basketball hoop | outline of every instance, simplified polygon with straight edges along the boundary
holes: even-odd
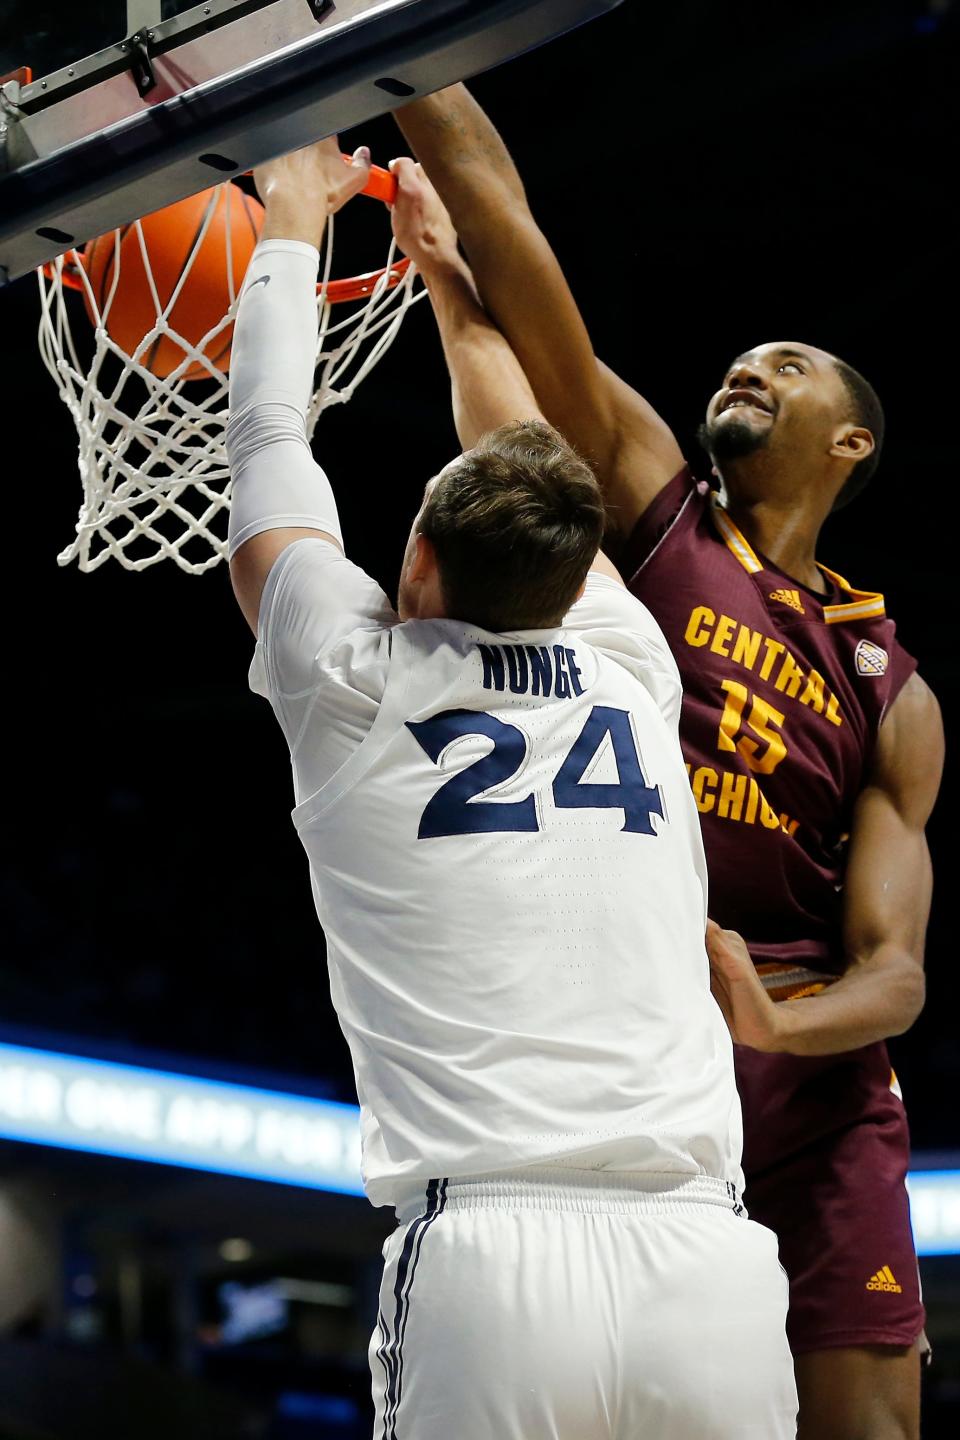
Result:
[[[202,573],[224,559],[231,486],[225,451],[230,340],[247,261],[255,239],[247,196],[228,181],[195,200],[201,220],[178,275],[171,280],[150,253],[151,224],[168,212],[161,211],[89,244],[83,254],[73,249],[37,270],[41,299],[40,354],[77,426],[83,499],[74,540],[56,557],[61,567],[76,559],[82,572],[93,571],[111,556],[127,569],[139,571],[167,558],[189,573]],[[329,217],[325,242],[323,276],[317,292],[319,331],[314,393],[307,411],[307,436],[311,438],[319,415],[328,406],[346,402],[392,344],[409,306],[426,292],[414,290],[416,269],[391,246],[385,267],[363,275],[332,280],[333,217]],[[202,274],[204,244],[211,244],[222,271],[223,303],[214,317],[202,316],[203,333],[183,334],[197,323],[189,286],[195,265]],[[122,279],[123,256],[148,286],[150,312],[131,341],[113,309]],[[72,326],[77,299],[68,292],[78,292],[93,325],[94,352],[90,362],[83,364]],[[391,204],[397,184],[390,173],[374,166],[365,193]],[[335,309],[350,306],[345,318],[334,320]]]

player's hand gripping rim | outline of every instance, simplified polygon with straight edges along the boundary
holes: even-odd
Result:
[[[294,218],[302,224],[310,222],[321,226],[326,217],[335,213],[364,189],[370,177],[371,159],[369,147],[360,146],[346,164],[335,135],[255,167],[254,179],[258,193],[266,208],[268,221],[282,215],[285,220]]]
[[[389,169],[397,181],[397,195],[392,208],[392,227],[398,246],[416,265],[426,277],[437,268],[462,268],[458,250],[458,238],[449,215],[439,196],[420,165],[408,157],[401,157],[390,161]]]

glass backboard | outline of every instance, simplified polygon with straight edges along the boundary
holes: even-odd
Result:
[[[621,0],[212,0],[190,5],[180,0],[109,0],[72,8],[19,0],[5,7],[6,29],[0,56],[0,151],[0,283],[14,279],[71,247],[322,136],[366,122],[413,98],[488,69],[618,5]]]

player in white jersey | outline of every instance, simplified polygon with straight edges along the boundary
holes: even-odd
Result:
[[[334,497],[304,438],[315,342],[317,253],[326,218],[363,185],[368,155],[345,166],[332,140],[268,165],[256,175],[267,213],[237,317],[231,372],[231,572],[239,603],[258,638],[250,683],[271,701],[292,755],[298,825],[327,942],[332,998],[351,1049],[362,1110],[364,1181],[373,1203],[395,1205],[400,1226],[387,1243],[379,1322],[370,1347],[378,1436],[385,1440],[700,1440],[781,1440],[794,1434],[795,1392],[784,1330],[786,1291],[773,1235],[746,1219],[740,1200],[740,1118],[728,1031],[711,995],[705,950],[706,878],[698,822],[677,740],[680,679],[660,630],[598,553],[604,515],[593,473],[543,422],[514,355],[481,309],[445,213],[411,161],[397,162],[396,236],[424,273],[448,358],[463,454],[429,482],[405,552],[396,612],[378,586],[344,556]]]

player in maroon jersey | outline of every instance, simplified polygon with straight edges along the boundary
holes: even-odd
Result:
[[[632,388],[599,363],[557,262],[529,211],[518,175],[494,127],[461,86],[399,111],[402,129],[450,210],[486,305],[521,359],[545,415],[596,464],[615,523],[620,566],[633,591],[649,605],[672,643],[686,689],[681,732],[710,865],[712,926],[707,937],[716,995],[734,1036],[744,1111],[746,1198],[752,1216],[776,1230],[791,1285],[789,1334],[796,1359],[802,1440],[910,1440],[919,1435],[919,1354],[924,1321],[904,1183],[908,1154],[906,1118],[883,1041],[911,1026],[924,1002],[923,943],[932,890],[924,829],[939,786],[944,741],[937,703],[897,641],[880,595],[856,590],[815,560],[825,517],[870,479],[882,440],[883,414],[867,382],[835,357],[807,344],[767,343],[735,358],[708,408],[703,435],[720,491],[694,479],[668,426]]]

